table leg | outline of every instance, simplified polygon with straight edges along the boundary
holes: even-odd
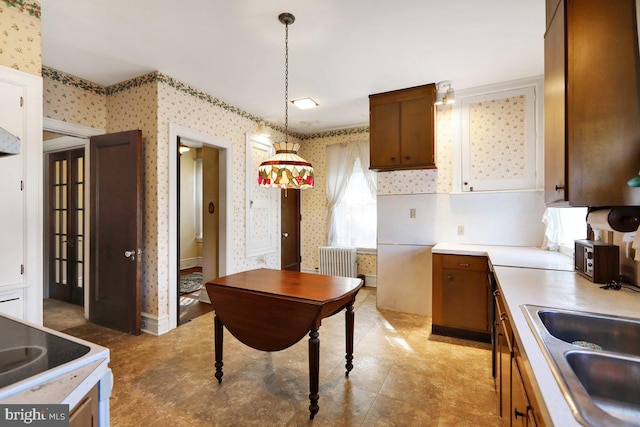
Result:
[[[309,410],[310,412],[310,419],[313,419],[315,415],[319,410],[318,402],[319,398],[318,389],[319,391],[319,366],[320,346],[319,333],[317,329],[313,329],[310,331],[309,348],[309,368],[310,390],[309,398],[310,402]]]
[[[346,314],[345,312],[346,320],[346,369],[345,376],[349,377],[348,376],[353,367],[352,360],[353,362],[353,353],[354,331],[354,316],[353,305],[351,302],[346,308]]]
[[[222,370],[223,362],[223,334],[224,328],[222,323],[217,314],[214,319],[215,350],[215,366],[216,370],[215,377],[221,384],[223,374]]]

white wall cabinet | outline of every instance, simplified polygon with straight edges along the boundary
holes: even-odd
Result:
[[[42,215],[43,210],[42,193],[42,81],[41,77],[0,66],[0,126],[20,138],[20,154],[4,156],[0,156],[0,240],[0,311],[38,324],[42,324],[42,254],[43,228]]]

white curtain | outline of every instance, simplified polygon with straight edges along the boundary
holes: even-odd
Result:
[[[341,201],[346,189],[353,170],[355,161],[359,158],[362,166],[364,176],[373,197],[375,197],[377,192],[376,174],[369,170],[369,142],[353,142],[344,144],[334,144],[327,146],[327,175],[326,179],[327,187],[327,207],[328,211],[327,220],[327,224],[328,236],[327,241],[329,245],[335,244],[336,238],[335,207]]]
[[[543,214],[542,221],[545,225],[545,232],[542,247],[542,249],[552,251],[558,251],[563,239],[563,230],[561,218],[559,210],[556,208],[547,208]]]

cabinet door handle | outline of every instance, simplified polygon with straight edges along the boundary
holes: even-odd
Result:
[[[464,267],[470,267],[470,264],[468,263],[459,263],[459,266]]]
[[[409,160],[412,158],[409,156],[405,156],[405,160]]]
[[[454,276],[450,275],[447,276],[448,280],[452,280],[450,281],[454,280]]]
[[[515,408],[514,411],[515,418],[521,417],[526,418],[527,416],[527,414],[519,411],[517,410],[519,409]]]
[[[564,188],[564,185],[556,185],[555,188],[556,191],[563,190],[564,190],[565,186]]]
[[[394,157],[390,157],[391,162],[392,161],[395,161],[397,159]]]

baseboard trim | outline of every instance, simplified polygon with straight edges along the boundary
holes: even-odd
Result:
[[[168,332],[170,330],[169,323],[169,316],[167,315],[160,317],[160,318],[154,315],[148,313],[142,312],[142,331],[149,334],[158,336]]]
[[[180,268],[181,270],[186,269],[197,267],[201,267],[203,263],[203,258],[201,257],[192,257],[194,258],[189,258],[181,259],[180,262]]]

